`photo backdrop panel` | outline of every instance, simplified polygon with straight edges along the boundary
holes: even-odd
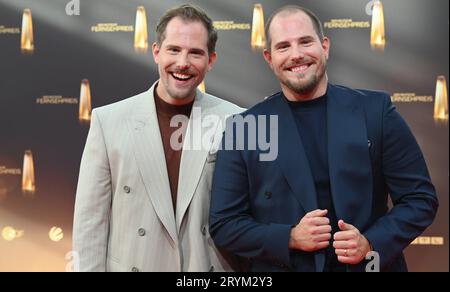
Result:
[[[260,54],[263,40],[261,25],[275,9],[286,4],[300,4],[314,11],[323,20],[325,33],[331,40],[331,50],[328,65],[328,75],[331,82],[352,87],[387,91],[414,133],[423,151],[440,200],[440,209],[434,224],[405,251],[410,271],[448,271],[448,175],[448,98],[447,94],[449,54],[449,2],[444,0],[384,0],[372,10],[374,1],[364,0],[257,1],[241,0],[155,1],[79,0],[79,8],[68,0],[0,0],[0,233],[0,271],[64,271],[73,269],[73,256],[70,252],[75,195],[80,161],[89,127],[90,112],[93,108],[119,101],[148,89],[159,78],[151,53],[151,45],[155,40],[155,27],[160,16],[169,8],[187,2],[203,7],[215,22],[219,35],[217,50],[219,57],[212,71],[206,77],[204,87],[206,91],[244,107],[250,107],[279,90],[279,84]]]

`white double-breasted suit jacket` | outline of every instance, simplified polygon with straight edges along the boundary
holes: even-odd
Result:
[[[176,209],[174,213],[164,152],[153,95],[155,84],[148,91],[114,104],[94,109],[92,113],[91,125],[82,159],[76,197],[73,236],[73,250],[77,255],[79,271],[228,271],[233,270],[232,260],[220,252],[215,246],[210,236],[208,223],[211,187],[217,149],[220,142],[227,117],[243,110],[237,106],[213,96],[201,93],[198,89],[184,140],[180,166]]]

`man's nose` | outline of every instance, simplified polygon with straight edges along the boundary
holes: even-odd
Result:
[[[300,46],[296,45],[298,46],[293,46],[291,56],[292,61],[300,61],[304,59],[305,58],[305,54],[303,50]]]
[[[176,64],[178,69],[180,70],[184,70],[188,69],[190,65],[188,57],[189,56],[185,53],[182,54],[181,53],[177,59],[177,63]]]

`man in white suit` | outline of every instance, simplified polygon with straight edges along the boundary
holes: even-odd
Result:
[[[78,253],[80,271],[229,271],[234,269],[234,261],[217,250],[210,236],[208,223],[212,177],[215,165],[215,153],[221,138],[225,117],[242,111],[239,107],[210,95],[201,93],[197,88],[216,60],[215,45],[218,37],[211,20],[202,10],[189,5],[184,5],[167,11],[157,26],[157,42],[152,46],[154,60],[158,65],[160,79],[146,92],[114,104],[95,109],[92,114],[91,126],[82,159],[76,199],[73,236],[73,250]]]

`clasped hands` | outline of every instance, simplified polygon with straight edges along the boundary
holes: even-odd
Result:
[[[291,231],[291,235],[289,243],[289,248],[310,252],[320,250],[328,247],[332,238],[331,233],[332,229],[330,224],[330,220],[326,217],[328,211],[319,209],[307,213]],[[335,233],[333,237],[333,247],[337,256],[338,261],[344,264],[349,264],[354,265],[360,263],[366,257],[367,253],[371,251],[371,247],[369,242],[360,232],[356,227],[339,219],[338,224],[340,231]]]

